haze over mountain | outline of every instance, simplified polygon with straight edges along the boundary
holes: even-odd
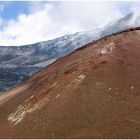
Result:
[[[135,12],[131,13],[130,13],[126,15],[126,16],[122,18],[111,22],[111,23],[104,27],[104,28],[101,34],[102,37],[108,35],[112,33],[117,32],[121,30],[122,30],[133,27],[133,28],[135,27],[139,27],[140,25],[140,14]]]
[[[116,21],[114,21],[109,24],[103,28],[100,29],[81,32],[79,32],[75,34],[68,35],[52,40],[29,45],[21,46],[0,46],[0,53],[1,51],[0,60],[0,91],[2,92],[6,90],[8,88],[17,84],[34,73],[38,71],[55,61],[59,58],[64,56],[72,52],[76,49],[88,43],[115,32],[125,29],[129,27],[133,27],[140,26],[140,24],[139,15],[133,14],[135,13],[131,13]]]
[[[10,90],[0,96],[0,138],[130,138],[140,138],[140,108],[139,110],[140,102],[140,93],[139,95],[140,87],[140,62],[139,64],[140,56],[140,27],[132,29],[128,29],[108,36],[92,42],[78,49],[72,53],[58,60],[54,63],[50,65],[17,86]]]

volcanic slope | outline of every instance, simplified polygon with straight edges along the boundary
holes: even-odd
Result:
[[[140,28],[136,28],[134,29],[130,29],[111,35],[86,45],[67,56],[58,60],[19,85],[8,91],[4,94],[0,95],[0,138],[140,138]]]

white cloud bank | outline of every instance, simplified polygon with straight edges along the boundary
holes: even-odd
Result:
[[[3,25],[3,29],[0,30],[0,45],[22,45],[34,43],[41,41],[46,40],[52,39],[60,36],[84,30],[92,29],[106,25],[106,24],[114,19],[119,18],[123,15],[121,9],[120,11],[120,6],[121,2],[95,2],[89,1],[91,2],[51,2],[44,4],[44,3],[37,6],[34,2],[31,2],[31,12],[28,16],[23,14],[18,16],[19,17],[15,20],[7,21],[3,21],[0,17],[0,24]]]
[[[4,6],[2,5],[0,5],[0,12],[2,12],[4,10]]]

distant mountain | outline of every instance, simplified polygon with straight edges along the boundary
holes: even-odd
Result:
[[[99,38],[100,34],[99,35],[99,30],[92,30],[94,31],[79,32],[75,34],[72,34],[61,37],[56,39],[29,45],[19,46],[0,46],[0,53],[1,51],[0,58],[0,91],[4,91],[8,88],[20,82],[24,79],[36,72],[40,70],[58,59],[59,58],[64,56],[72,52],[76,49],[90,42],[94,39],[95,39]]]
[[[69,35],[64,36],[56,39],[29,45],[21,46],[0,46],[0,53],[1,51],[0,60],[0,67],[12,68],[14,67],[33,66],[37,64],[45,61],[47,66],[50,62],[50,60],[54,60],[60,57],[62,57],[66,55],[79,47],[84,45],[93,40],[93,38],[95,39],[99,38],[99,37],[98,33],[93,31],[94,32],[80,32],[75,34]],[[42,66],[45,67],[45,66],[46,65]]]
[[[1,51],[0,58],[0,91],[4,91],[8,88],[20,82],[34,73],[42,69],[42,68],[47,66],[55,61],[59,58],[64,56],[70,53],[84,45],[100,38],[118,31],[125,29],[129,27],[133,27],[140,26],[140,16],[137,15],[133,13],[131,13],[118,20],[113,21],[103,28],[95,30],[91,30],[68,35],[57,38],[56,39],[29,45],[19,46],[0,46],[0,53]]]
[[[103,37],[107,35],[110,35],[111,34],[119,31],[122,30],[133,27],[133,28],[135,27],[139,27],[140,25],[140,14],[138,13],[139,14],[135,13],[130,13],[128,14],[124,17],[123,17],[120,19],[113,21],[103,28],[101,32],[101,37]]]
[[[37,139],[37,138],[52,139],[58,138],[65,139],[89,139],[136,139],[140,138],[140,62],[140,28],[128,29],[126,30],[95,41],[79,49],[50,65],[17,86],[11,89],[4,94],[0,95],[0,138],[2,139],[6,138],[11,139],[13,138],[18,139],[22,138],[30,139],[28,138]]]

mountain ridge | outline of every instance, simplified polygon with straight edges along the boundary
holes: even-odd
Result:
[[[29,45],[15,46],[9,47],[11,46],[0,46],[0,50],[2,53],[0,57],[0,72],[1,70],[0,77],[0,92],[3,92],[19,83],[23,80],[27,78],[31,75],[39,71],[44,67],[55,61],[59,58],[64,56],[67,55],[72,52],[76,49],[88,43],[106,36],[121,30],[135,26],[135,24],[140,26],[139,17],[139,16],[134,13],[131,13],[121,18],[112,23],[110,23],[106,26],[105,27],[94,30],[90,30],[82,32],[78,32],[74,34],[67,35],[57,38],[56,39],[37,43]],[[2,76],[5,75],[4,77]]]

